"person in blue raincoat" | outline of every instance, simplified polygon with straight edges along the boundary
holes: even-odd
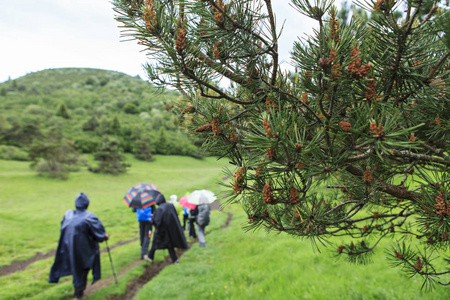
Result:
[[[61,223],[60,237],[54,263],[50,271],[49,280],[50,283],[57,283],[61,277],[73,275],[74,299],[81,299],[87,284],[87,277],[89,270],[92,270],[93,278],[93,283],[100,279],[101,275],[100,256],[99,247],[98,243],[109,239],[101,222],[96,215],[86,210],[89,204],[89,200],[86,194],[81,193],[76,197],[75,204],[76,210],[68,210],[65,214]]]
[[[141,259],[144,259],[149,249],[151,230],[152,232],[152,213],[154,209],[154,205],[144,208],[136,208],[136,216],[139,223],[140,237],[141,255]]]

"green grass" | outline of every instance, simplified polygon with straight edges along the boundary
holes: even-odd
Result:
[[[243,232],[242,226],[248,220],[240,208],[228,206],[224,212],[213,211],[210,224],[207,228],[206,247],[201,249],[197,243],[180,258],[180,265],[170,265],[142,288],[136,299],[325,299],[450,299],[450,289],[438,286],[433,293],[420,293],[421,278],[406,278],[399,270],[390,268],[384,257],[383,248],[386,244],[381,245],[370,265],[351,265],[335,258],[336,249],[321,249],[322,253],[314,252],[309,241],[301,240],[282,234],[255,232]],[[211,158],[200,160],[183,157],[157,157],[155,161],[150,163],[135,161],[128,157],[133,165],[129,173],[117,177],[93,174],[83,171],[72,175],[67,182],[36,177],[25,162],[0,161],[1,210],[0,215],[0,263],[5,266],[14,260],[26,259],[33,256],[36,251],[46,251],[56,248],[59,235],[59,223],[65,211],[73,208],[75,195],[83,190],[91,199],[89,210],[97,214],[111,235],[110,248],[118,241],[134,239],[138,236],[136,219],[121,199],[129,186],[139,182],[150,182],[156,184],[167,197],[174,193],[180,196],[193,189],[206,188],[217,191],[217,181],[223,177],[221,170],[224,163]],[[62,278],[59,284],[48,284],[47,280],[53,257],[35,262],[22,271],[0,278],[0,299],[71,299],[73,289],[70,276]],[[117,274],[132,264],[140,255],[138,241],[111,249],[112,260]],[[120,294],[125,290],[127,283],[144,272],[143,265],[139,265],[118,278],[119,282],[99,290],[87,299],[105,299],[107,295]],[[102,279],[113,278],[108,254],[101,254],[102,268]],[[227,219],[227,212],[231,212],[233,217],[229,227],[221,230]],[[168,251],[158,250],[154,260],[162,260]]]
[[[2,225],[0,229],[0,266],[9,264],[12,260],[24,260],[34,256],[35,252],[44,252],[55,248],[59,234],[59,224],[65,212],[69,209],[74,209],[74,203],[76,195],[81,192],[86,193],[90,199],[89,210],[95,213],[104,224],[112,238],[111,243],[115,240],[126,239],[129,234],[125,228],[135,224],[135,218],[122,199],[129,187],[140,182],[154,183],[167,198],[172,194],[182,195],[197,188],[209,187],[216,188],[216,182],[220,179],[223,162],[219,162],[214,158],[198,160],[192,158],[172,156],[171,157],[157,156],[155,161],[150,163],[133,160],[130,155],[127,160],[131,161],[132,167],[128,173],[117,176],[95,174],[85,171],[71,174],[68,181],[51,180],[46,178],[36,176],[28,167],[29,163],[23,162],[0,160],[0,188],[1,192],[0,201],[2,208],[0,212],[0,218]]]
[[[172,156],[171,157],[159,156],[151,163],[138,161],[129,156],[128,160],[133,165],[128,173],[116,176],[94,174],[86,171],[71,174],[68,181],[53,180],[38,176],[31,170],[27,162],[8,161],[0,160],[0,204],[2,208],[0,212],[0,266],[9,265],[12,261],[30,259],[37,252],[46,252],[57,247],[61,219],[67,209],[74,209],[75,196],[80,192],[85,192],[90,199],[89,211],[94,212],[103,223],[111,237],[109,243],[111,248],[116,242],[129,240],[138,237],[138,229],[135,215],[122,199],[130,186],[140,182],[154,183],[168,199],[171,194],[182,195],[195,189],[207,187],[213,190],[217,187],[217,181],[222,177],[221,170],[224,164],[213,158],[198,160],[192,158]],[[0,299],[20,299],[29,298],[36,293],[41,293],[40,299],[62,299],[60,295],[71,296],[72,290],[71,280],[68,276],[58,285],[47,284],[48,274],[54,258],[32,263],[25,271],[0,278]],[[119,270],[133,262],[140,254],[138,242],[115,248],[115,265]],[[111,276],[108,255],[102,255],[103,277]]]
[[[207,236],[207,247],[201,248],[196,245],[184,255],[179,266],[172,266],[164,270],[153,280],[143,288],[136,299],[148,299],[148,295],[158,295],[158,299],[450,299],[450,292],[447,288],[439,287],[432,293],[420,293],[421,278],[405,278],[399,271],[389,268],[381,250],[377,253],[373,264],[365,265],[350,265],[342,260],[335,261],[335,249],[322,249],[323,253],[313,252],[310,243],[287,236],[259,231],[244,233],[240,225],[246,222],[246,217],[239,209],[233,209],[233,220],[229,228],[210,232]]]

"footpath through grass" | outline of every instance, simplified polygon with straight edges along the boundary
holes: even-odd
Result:
[[[128,173],[117,176],[93,174],[87,171],[72,173],[67,181],[39,177],[29,167],[29,162],[5,161],[0,159],[0,218],[1,222],[0,233],[0,266],[8,265],[15,260],[24,260],[34,256],[36,252],[45,252],[56,247],[59,235],[60,222],[65,212],[69,209],[74,209],[74,201],[78,193],[85,192],[91,201],[88,210],[95,213],[103,223],[111,237],[110,243],[135,237],[129,230],[135,229],[137,222],[130,210],[122,199],[129,187],[140,182],[155,183],[168,200],[170,195],[175,194],[179,197],[195,189],[209,187],[214,190],[219,179],[224,162],[220,162],[213,158],[198,160],[192,158],[173,156],[169,157],[157,156],[155,161],[150,163],[134,160],[128,155],[132,167]]]
[[[75,198],[80,191],[86,193],[90,199],[89,211],[94,212],[103,223],[111,237],[109,241],[110,248],[116,243],[130,240],[138,237],[138,227],[135,215],[122,199],[129,187],[140,182],[155,183],[168,200],[171,194],[181,196],[196,189],[209,188],[214,191],[217,189],[217,182],[224,175],[221,173],[224,163],[211,157],[201,160],[186,157],[170,156],[155,156],[155,161],[149,163],[135,160],[130,156],[126,156],[132,167],[128,173],[117,176],[93,174],[85,170],[71,174],[67,181],[56,180],[37,176],[29,167],[29,162],[8,161],[0,160],[0,267],[8,265],[15,261],[26,260],[35,256],[37,252],[45,253],[57,247],[61,220],[66,210],[73,209]],[[52,258],[32,263],[26,270],[6,276],[0,277],[0,299],[27,299],[35,295],[39,299],[69,299],[72,292],[71,277],[62,278],[61,283],[57,285],[47,283],[49,271],[53,262]],[[140,257],[138,241],[114,249],[114,265],[119,270]],[[112,275],[107,253],[101,255],[103,279]],[[106,248],[102,242],[101,248]]]
[[[310,243],[281,234],[258,232],[242,232],[242,226],[248,219],[239,207],[227,207],[224,212],[213,211],[211,223],[207,228],[207,246],[201,249],[197,242],[180,259],[180,265],[169,265],[139,291],[137,299],[324,299],[450,299],[450,289],[439,286],[433,293],[420,293],[421,282],[420,278],[406,278],[399,270],[391,269],[385,259],[382,246],[370,265],[351,265],[335,258],[336,249],[322,249],[322,253],[313,252]],[[37,177],[28,168],[28,163],[0,161],[1,210],[0,215],[0,263],[7,266],[11,261],[33,257],[36,251],[46,251],[56,248],[59,235],[59,223],[65,211],[73,208],[75,195],[82,190],[92,199],[89,210],[97,214],[111,235],[110,247],[121,241],[126,241],[138,237],[136,220],[121,198],[130,185],[140,182],[154,182],[167,197],[173,194],[181,195],[196,188],[217,189],[216,182],[222,177],[221,170],[224,163],[216,161],[212,158],[202,161],[181,157],[157,157],[156,162],[148,163],[132,161],[133,167],[129,173],[118,177],[92,174],[83,171],[72,175],[68,181],[58,181]],[[25,270],[0,278],[0,299],[70,299],[73,291],[70,276],[62,278],[59,284],[47,284],[48,274],[53,261],[53,257],[32,263]],[[111,251],[116,273],[121,274],[117,285],[111,280],[109,285],[90,295],[87,299],[105,299],[109,296],[123,294],[128,283],[143,273],[149,264],[143,263],[133,268],[129,268],[139,257],[139,245],[137,241],[115,247]],[[112,273],[108,255],[104,252],[101,256],[102,266],[102,280],[111,279]],[[228,228],[220,229],[227,219],[227,211],[234,215]],[[157,250],[155,261],[163,260],[168,251]]]

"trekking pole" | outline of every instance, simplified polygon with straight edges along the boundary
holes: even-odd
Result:
[[[113,274],[115,280],[115,284],[119,283],[118,282],[117,279],[113,265],[112,259],[111,256],[110,251],[107,240],[105,240],[105,242],[107,250],[109,257],[110,262]]]

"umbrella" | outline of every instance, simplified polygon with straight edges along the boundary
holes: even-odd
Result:
[[[188,202],[188,197],[186,196],[184,196],[180,198],[178,202],[184,207],[190,209],[196,209],[194,208],[198,205]]]
[[[152,184],[143,183],[139,183],[131,187],[123,198],[129,207],[141,208],[145,208],[151,206],[155,204],[156,196],[160,194],[160,193],[156,186]]]
[[[217,198],[214,193],[208,190],[196,190],[188,195],[188,202],[198,205],[203,204],[209,204],[215,201]]]

